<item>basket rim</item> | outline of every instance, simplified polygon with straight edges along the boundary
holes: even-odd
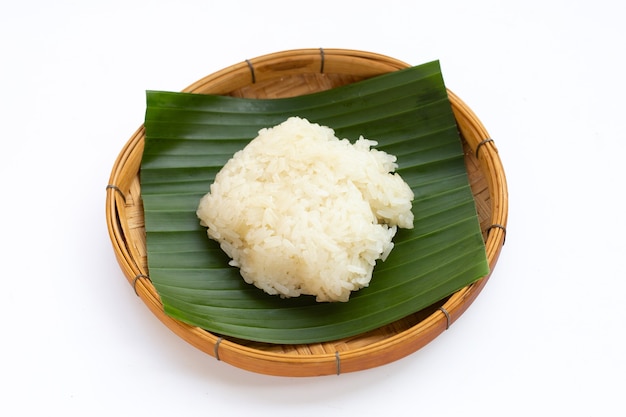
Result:
[[[485,245],[490,271],[488,275],[456,292],[437,310],[410,328],[373,343],[339,352],[313,353],[305,355],[273,352],[247,346],[175,320],[165,314],[159,297],[147,274],[135,259],[139,256],[123,230],[122,223],[128,191],[133,178],[138,174],[143,150],[144,130],[142,124],[126,143],[115,160],[106,189],[106,217],[108,231],[117,260],[124,274],[136,293],[154,314],[171,330],[190,344],[221,361],[252,372],[278,376],[319,376],[359,371],[383,365],[405,357],[429,343],[452,325],[466,310],[482,290],[494,269],[505,241],[508,212],[508,192],[505,174],[495,143],[477,116],[458,96],[448,89],[448,95],[462,135],[477,159],[486,178],[491,200],[491,218]],[[210,94],[225,94],[240,87],[278,77],[306,73],[330,73],[355,70],[368,77],[408,67],[407,63],[387,56],[371,52],[346,49],[307,48],[283,51],[264,55],[235,64],[213,73],[191,84],[181,91],[195,93],[210,90]]]

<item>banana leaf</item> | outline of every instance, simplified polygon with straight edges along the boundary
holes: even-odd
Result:
[[[145,148],[141,165],[141,186],[144,208],[149,276],[163,303],[165,312],[176,319],[221,335],[253,341],[287,344],[310,343],[344,338],[383,326],[427,307],[487,274],[489,268],[464,161],[462,145],[438,62],[434,61],[322,92],[292,98],[270,99],[246,99],[223,96],[159,91],[148,91],[145,121]],[[394,239],[395,246],[387,260],[376,265],[369,287],[353,292],[349,301],[342,303],[319,303],[311,296],[284,299],[266,294],[261,290],[244,282],[237,269],[228,265],[229,260],[216,243],[208,238],[195,213],[200,199],[207,192],[217,173],[236,151],[243,148],[263,128],[279,124],[291,116],[299,116],[334,129],[338,137],[355,141],[360,135],[379,142],[377,148],[397,156],[400,174],[414,191],[414,229],[400,229]]]

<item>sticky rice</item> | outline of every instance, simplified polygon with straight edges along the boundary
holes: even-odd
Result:
[[[338,139],[331,128],[310,123],[306,119],[291,117],[280,125],[260,130],[257,137],[230,159],[217,175],[209,191],[200,201],[197,214],[209,237],[219,243],[221,248],[231,259],[230,264],[238,268],[244,280],[268,293],[288,297],[311,295],[321,302],[348,301],[351,293],[369,285],[377,260],[385,260],[393,247],[392,240],[398,228],[413,228],[412,202],[414,194],[396,171],[396,156],[371,148],[378,143],[361,137],[353,144],[346,139]]]

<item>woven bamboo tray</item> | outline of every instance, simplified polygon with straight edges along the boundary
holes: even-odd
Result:
[[[140,193],[139,169],[144,145],[143,125],[133,134],[120,153],[113,167],[106,193],[106,215],[108,228],[115,254],[123,272],[137,295],[166,326],[190,344],[219,360],[252,372],[281,376],[319,376],[359,371],[383,365],[404,357],[423,347],[448,328],[468,307],[478,295],[488,280],[486,276],[427,309],[365,334],[336,341],[301,345],[276,345],[223,337],[178,321],[165,314],[158,294],[150,281],[147,263],[143,208]],[[186,88],[184,92],[227,95],[252,98],[270,98],[294,96],[328,89],[407,67],[406,63],[376,53],[339,49],[301,49],[270,54],[236,64],[199,80]],[[449,97],[463,140],[466,164],[486,245],[487,258],[492,272],[505,240],[508,206],[506,179],[494,142],[472,110],[450,91]]]

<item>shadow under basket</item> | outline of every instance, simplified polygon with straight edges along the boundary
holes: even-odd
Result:
[[[313,376],[332,375],[369,369],[398,360],[420,349],[447,329],[462,315],[478,295],[488,280],[486,276],[428,308],[375,330],[349,338],[328,342],[297,345],[281,345],[262,343],[224,337],[178,321],[165,314],[158,294],[148,276],[143,207],[141,199],[139,173],[145,138],[143,125],[132,136],[121,151],[112,170],[106,196],[106,216],[109,233],[118,262],[131,287],[155,315],[170,329],[187,342],[216,359],[252,372],[280,376]],[[339,49],[302,49],[275,53],[248,60],[221,70],[190,85],[184,92],[254,98],[275,98],[301,95],[333,88],[411,66],[392,58],[369,52]],[[490,269],[493,271],[505,240],[508,209],[508,198],[505,174],[494,143],[477,117],[454,93],[447,91],[463,142],[467,170],[477,209]]]

